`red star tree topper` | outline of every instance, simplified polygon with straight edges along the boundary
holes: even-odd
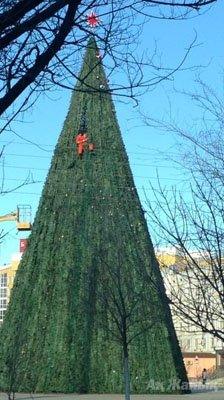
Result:
[[[95,28],[98,24],[99,26],[100,20],[96,13],[92,11],[91,13],[87,15],[87,22],[89,26],[94,28],[94,26]]]

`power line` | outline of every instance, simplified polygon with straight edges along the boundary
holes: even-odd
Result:
[[[22,157],[37,158],[46,159],[50,159],[53,157],[47,156],[41,156],[37,155],[25,154],[11,153],[7,153],[3,155],[6,156],[11,156]]]
[[[11,153],[6,153],[3,155],[8,156],[24,157],[31,158],[49,159],[52,159],[52,156],[46,156],[29,154]],[[146,155],[150,157],[151,160],[151,156],[150,153],[132,152],[127,152],[127,154],[142,155]],[[158,167],[163,168],[167,168],[167,165],[156,165]],[[173,166],[169,166],[169,168],[175,168],[175,169],[177,168]],[[100,152],[101,150],[99,149],[96,151]],[[137,158],[135,159],[140,159],[141,161],[141,158]],[[75,155],[75,151],[74,149],[74,153]],[[104,150],[101,151],[104,152]],[[155,166],[154,165],[150,165],[153,166]],[[143,161],[145,161],[144,159]],[[113,151],[114,153],[114,150]]]
[[[148,190],[146,191],[152,190],[152,187],[150,186],[141,186],[141,187],[134,184],[134,186],[126,186],[124,185],[120,186],[120,185],[115,187],[118,189],[125,189],[130,191],[131,190],[134,188],[138,190]],[[25,186],[37,184],[46,182],[44,180],[41,180],[37,181],[33,181],[24,183],[24,185]],[[15,188],[15,190],[9,192],[3,193],[1,194],[18,193],[22,193],[22,192],[18,192],[17,189],[21,188],[23,185],[22,185],[19,187]],[[21,179],[11,178],[10,178],[7,180],[14,181],[20,181],[21,183]],[[171,189],[166,189],[166,192],[173,192],[173,190]],[[184,193],[190,193],[192,192],[188,190],[184,190]],[[41,192],[39,193],[30,193],[31,194],[41,195]],[[28,193],[30,192],[23,192],[24,195],[25,194],[30,194]],[[91,186],[91,184],[88,185]],[[71,190],[68,191],[71,192]],[[73,193],[73,190],[72,191]]]
[[[150,186],[142,186],[142,187],[134,185],[134,187],[138,190],[146,190],[148,191],[152,189]],[[24,186],[33,185],[38,183],[44,183],[44,181],[34,181],[29,183],[29,182],[24,184]],[[14,193],[18,193],[16,189],[12,191],[11,189],[8,193],[6,188],[6,193],[2,193],[5,195],[5,194]],[[119,189],[129,189],[129,187],[121,186],[115,186]],[[166,189],[166,192],[173,192],[172,189]],[[184,193],[191,193],[190,191],[186,191],[185,189]],[[19,186],[22,187],[23,187],[23,185]],[[0,191],[0,195],[2,194]],[[25,195],[25,192],[24,193]],[[41,192],[40,193],[41,195]]]
[[[34,143],[35,144],[29,143],[20,142],[12,141],[14,142],[10,142],[11,145],[15,144],[31,146],[36,145],[46,147],[51,147],[55,148],[56,144],[52,144]],[[127,154],[147,155],[151,156],[150,152],[158,152],[158,149],[149,148],[148,147],[147,152],[140,152],[126,151]],[[10,141],[6,141],[0,140],[0,143],[8,144],[9,142]],[[169,152],[169,154],[173,154],[176,155],[176,153],[174,152]],[[53,149],[51,152],[53,153]],[[48,158],[48,156],[45,157]],[[99,152],[99,149],[98,150]]]
[[[10,153],[6,153],[5,156],[12,156],[29,158],[46,159],[52,159],[52,157],[48,156],[44,156],[36,155],[26,154]],[[160,165],[156,164],[157,169],[158,168],[168,168],[168,166],[166,165]],[[155,165],[151,164],[143,164],[141,165],[148,166],[155,167]],[[170,169],[178,169],[174,166],[169,166]],[[140,160],[145,161],[147,160],[143,160],[140,158],[136,158],[136,160]],[[135,152],[131,153],[134,154],[139,155],[143,153],[133,153]],[[135,165],[139,165],[141,164],[132,164]],[[146,153],[144,153],[146,155],[148,154]],[[150,156],[149,153],[148,155]]]
[[[26,195],[31,195],[40,196],[41,194],[42,193],[32,192],[20,192],[15,190],[15,191],[4,194],[6,195],[10,194],[14,194],[17,193],[15,194]],[[100,199],[104,199],[107,198],[107,196],[108,195],[105,195],[101,194]],[[65,192],[61,193],[58,193],[57,191],[57,196],[59,195],[64,197],[65,196]],[[157,202],[152,200],[152,202],[150,199],[150,203],[156,203],[157,205]],[[77,194],[77,198],[79,196],[82,196],[82,194]],[[110,199],[111,201],[111,196],[108,196],[108,199]],[[97,197],[93,196],[94,199]],[[51,197],[51,198],[54,196],[48,196]],[[49,195],[45,195],[47,196]]]
[[[28,182],[28,184],[39,183],[43,183],[46,181],[42,180],[37,180],[33,181],[35,180],[29,182],[29,180],[27,183],[27,178],[28,178],[30,177],[24,178],[8,178],[4,177],[3,179],[2,177],[3,181],[11,181],[22,182],[26,181],[26,185]]]
[[[3,167],[11,168],[16,169],[22,169],[27,171],[31,170],[42,171],[49,171],[49,168],[41,168],[25,166],[20,166],[12,165],[5,163],[0,163]],[[166,177],[161,177],[160,180],[169,180],[180,181],[180,179],[182,180],[182,178],[174,178]],[[136,177],[149,179],[159,179],[156,177],[145,177],[134,175],[132,176]],[[130,165],[137,166],[152,166],[149,164],[136,164],[134,163]],[[63,171],[67,170],[67,168],[58,168],[57,171]]]
[[[40,146],[53,147],[53,148],[57,145],[55,144],[38,143],[29,143],[17,141],[13,141],[9,144],[15,144],[24,145],[33,146],[34,144]],[[4,140],[0,140],[0,143],[8,144],[9,142],[9,141]],[[155,151],[155,149],[151,148],[146,150],[152,151]]]

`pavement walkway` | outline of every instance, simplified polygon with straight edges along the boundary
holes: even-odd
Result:
[[[36,394],[32,395],[19,393],[20,394],[16,394],[16,399],[21,400],[124,400],[124,396],[120,395],[98,394],[91,395],[83,394],[85,395],[71,394]],[[206,391],[199,393],[193,393],[189,395],[134,395],[130,398],[133,400],[224,400],[224,390],[217,391]],[[8,400],[8,396],[4,393],[0,393],[0,400]]]

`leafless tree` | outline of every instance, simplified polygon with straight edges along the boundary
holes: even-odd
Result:
[[[148,295],[152,290],[151,284],[140,275],[140,271],[135,267],[139,262],[136,257],[135,264],[131,258],[127,264],[128,255],[126,246],[121,243],[117,245],[116,254],[113,254],[113,265],[108,261],[111,257],[111,249],[101,247],[99,257],[101,266],[98,281],[97,297],[98,301],[97,310],[99,317],[99,325],[107,333],[108,339],[119,343],[121,347],[123,355],[123,364],[125,388],[125,399],[130,400],[130,377],[129,354],[130,347],[137,337],[142,335],[157,325],[159,330],[160,319],[156,304],[153,304],[152,297]],[[139,280],[138,285],[135,280]]]
[[[169,343],[173,348],[174,354],[178,346],[175,331],[173,327],[169,305],[164,286],[152,245],[148,242],[149,238],[145,241],[140,239],[141,223],[135,225],[133,218],[125,207],[121,212],[119,200],[117,206],[112,208],[113,221],[105,209],[104,226],[100,235],[99,247],[96,253],[98,269],[97,276],[96,308],[95,313],[99,326],[106,335],[107,340],[119,343],[123,356],[123,365],[125,388],[125,399],[130,400],[130,370],[132,370],[132,364],[129,365],[129,358],[140,337],[158,331],[165,325],[170,339]],[[102,202],[97,198],[95,208],[100,208],[100,213],[104,214]],[[181,380],[185,375],[184,364],[179,359],[179,366],[182,371]],[[186,384],[185,393],[189,390],[186,376],[186,382],[180,382]],[[139,213],[144,213],[141,208]],[[164,386],[162,390],[166,390],[164,382]]]
[[[126,77],[124,85],[111,83],[111,91],[117,94],[134,97],[139,87],[147,88],[170,76],[175,70],[154,69],[153,55],[147,65],[156,73],[145,79],[143,75],[144,60],[138,60],[134,51],[141,28],[136,22],[136,17],[141,15],[142,21],[148,21],[152,18],[184,19],[191,13],[198,13],[217,0],[183,0],[179,1],[145,0],[140,1],[130,0],[124,3],[120,0],[116,0],[109,2],[104,0],[87,2],[78,0],[13,0],[1,2],[0,8],[0,77],[1,83],[0,116],[14,103],[20,95],[20,102],[7,119],[13,118],[22,110],[27,108],[34,97],[39,95],[43,90],[50,90],[55,84],[68,89],[74,88],[74,82],[77,78],[78,65],[82,57],[89,35],[94,35],[97,40],[104,62],[111,74],[118,68]],[[99,18],[99,27],[94,31],[87,23],[87,15],[92,11],[96,12]],[[184,56],[177,68],[184,62]]]
[[[224,188],[224,163],[223,120],[224,103],[214,90],[199,79],[197,93],[184,93],[201,108],[202,116],[196,131],[192,131],[180,127],[174,122],[160,121],[159,125],[167,131],[176,133],[182,140],[182,149],[184,139],[187,144],[187,151],[182,151],[182,157],[176,161],[183,166],[184,165],[188,174],[189,185],[185,184],[183,189],[162,187],[159,181],[158,188],[152,187],[153,196],[148,201],[148,215],[150,222],[154,226],[155,238],[165,245],[174,247],[179,255],[173,269],[165,269],[170,279],[176,280],[170,283],[170,297],[174,314],[184,322],[188,322],[197,329],[209,334],[223,342],[224,338],[223,324],[224,318],[224,270],[223,266],[224,256]]]

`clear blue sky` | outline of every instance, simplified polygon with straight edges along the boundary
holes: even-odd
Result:
[[[191,52],[184,66],[185,71],[179,71],[175,76],[174,82],[170,80],[164,82],[140,98],[140,107],[144,112],[152,117],[160,119],[168,116],[170,100],[172,107],[172,114],[184,127],[200,116],[191,102],[173,92],[173,86],[179,89],[195,90],[196,86],[194,82],[196,70],[187,70],[193,66],[205,66],[200,69],[202,78],[222,95],[223,91],[223,70],[224,60],[223,45],[224,41],[223,18],[223,2],[221,1],[203,15],[186,21],[173,21],[153,20],[144,27],[139,48],[139,52],[144,49],[153,51],[155,40],[162,60],[163,65],[171,68],[176,66],[182,58],[186,49],[197,31],[197,46]],[[33,218],[37,208],[43,184],[50,164],[52,153],[63,124],[68,107],[71,94],[67,91],[62,91],[46,96],[42,96],[31,111],[25,115],[23,121],[14,123],[13,129],[21,138],[12,133],[3,133],[0,138],[0,148],[7,143],[5,150],[4,167],[5,183],[4,189],[11,189],[21,184],[30,173],[34,180],[40,182],[21,187],[0,198],[1,203],[0,210],[1,215],[16,209],[17,204],[28,204],[32,206]],[[157,170],[162,182],[168,186],[174,185],[181,185],[183,178],[183,171],[179,170],[168,160],[164,159],[164,153],[170,154],[176,152],[175,144],[177,139],[171,134],[162,132],[154,128],[145,126],[141,120],[137,109],[133,107],[133,103],[125,104],[115,102],[118,118],[128,154],[136,185],[143,204],[145,200],[142,188],[144,187],[150,198],[149,181],[156,184]],[[27,235],[17,233],[14,223],[9,223],[0,224],[3,229],[10,232],[0,246],[0,265],[9,262],[12,254],[18,251],[20,239]],[[25,141],[24,139],[38,144],[40,147]]]

